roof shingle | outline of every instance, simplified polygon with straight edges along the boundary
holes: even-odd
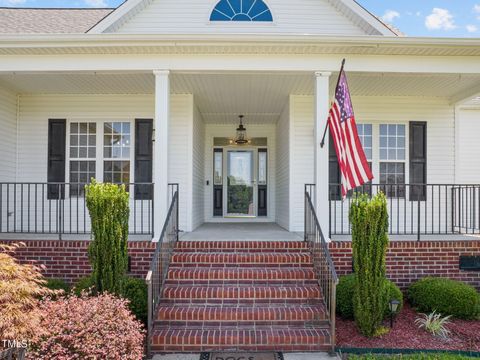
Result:
[[[85,33],[92,27],[111,12],[114,9],[50,9],[28,8],[0,8],[0,33],[5,34],[32,33],[55,33],[59,34],[64,33]]]

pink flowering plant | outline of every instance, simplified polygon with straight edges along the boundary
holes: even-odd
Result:
[[[83,293],[80,297],[73,296],[52,300],[44,301],[41,305],[44,315],[41,324],[46,333],[35,337],[31,343],[27,355],[27,359],[44,360],[54,359],[59,360],[82,359],[142,359],[144,346],[144,332],[142,324],[134,318],[128,309],[128,301],[115,297],[107,292],[94,297],[90,297]]]

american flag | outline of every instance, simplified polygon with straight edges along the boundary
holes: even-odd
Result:
[[[330,110],[329,115],[328,122],[333,139],[341,173],[342,179],[342,195],[344,199],[348,191],[364,184],[373,179],[373,175],[368,164],[357,130],[347,79],[343,67],[340,72],[339,79],[335,94],[335,99]]]

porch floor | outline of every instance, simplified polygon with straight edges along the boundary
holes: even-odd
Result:
[[[274,223],[205,223],[192,232],[184,234],[180,239],[182,241],[266,241],[303,241],[303,234],[289,232],[278,225]]]

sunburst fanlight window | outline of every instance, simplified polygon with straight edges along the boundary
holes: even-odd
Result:
[[[272,13],[264,1],[260,0],[220,0],[217,4],[211,14],[210,21],[241,21],[264,22],[272,22],[273,20]]]

